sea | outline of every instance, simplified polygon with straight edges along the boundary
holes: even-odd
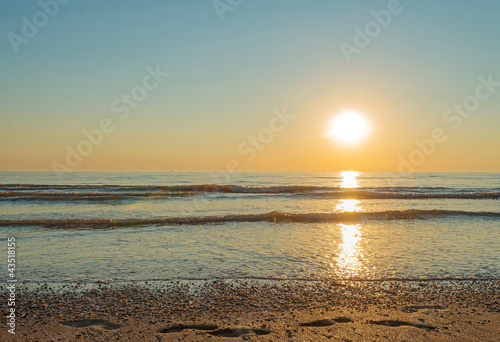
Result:
[[[5,258],[0,263],[3,283],[7,278],[7,246],[9,238],[15,238],[16,278],[22,281],[58,284],[73,281],[93,283],[106,282],[128,283],[136,281],[241,279],[313,281],[321,280],[448,279],[500,279],[500,173],[385,173],[346,171],[333,172],[67,172],[61,177],[52,172],[0,172],[0,248]]]

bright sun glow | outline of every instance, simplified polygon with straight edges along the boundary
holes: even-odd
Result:
[[[367,119],[361,114],[355,111],[344,111],[333,118],[325,134],[326,137],[335,139],[342,143],[349,144],[355,144],[360,142],[366,138],[370,129],[370,125]]]

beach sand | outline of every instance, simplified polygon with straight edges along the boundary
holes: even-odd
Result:
[[[150,282],[134,285],[104,284],[93,285],[73,284],[55,288],[44,285],[23,286],[18,291],[17,298],[16,336],[9,334],[6,323],[0,331],[0,340],[5,341],[233,341],[241,340],[278,341],[500,341],[500,282],[495,280],[427,280],[423,281],[376,281],[308,282],[278,281],[271,282],[243,281],[217,281],[192,283],[182,282]],[[6,295],[2,294],[2,302],[6,302]]]

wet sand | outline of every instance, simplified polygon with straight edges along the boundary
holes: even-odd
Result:
[[[500,337],[500,282],[496,280],[428,280],[424,281],[376,281],[308,282],[279,281],[267,282],[248,281],[180,282],[147,282],[135,285],[105,284],[68,284],[58,288],[45,285],[21,285],[17,294],[16,336],[9,334],[5,323],[0,332],[0,340],[5,341],[226,341],[248,340],[269,341],[455,341],[498,341]],[[7,303],[5,288],[0,301]]]

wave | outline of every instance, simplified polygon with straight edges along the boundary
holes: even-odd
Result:
[[[215,184],[168,185],[95,185],[89,184],[67,185],[29,184],[0,184],[0,191],[18,191],[41,190],[95,190],[134,191],[162,191],[185,192],[219,192],[242,193],[298,193],[314,191],[329,191],[354,189],[352,188],[345,188],[324,186],[304,185],[288,185],[266,186],[219,185]],[[404,187],[365,187],[367,188],[360,187],[355,189],[379,189],[383,191],[393,191],[397,192],[404,191],[423,191],[450,190],[453,188],[439,187],[430,187],[424,186],[410,187],[406,186]],[[457,190],[463,192],[472,191],[470,190]],[[500,188],[496,188],[492,190],[500,190]]]
[[[193,195],[192,193],[184,192],[186,193],[164,192],[129,192],[131,193],[123,192],[29,192],[7,191],[5,192],[0,192],[0,201],[39,201],[37,200],[46,201],[111,201],[133,199],[148,198],[153,199],[158,198],[181,197]]]
[[[365,191],[347,191],[345,192],[329,192],[309,194],[308,196],[346,199],[421,199],[500,199],[500,192],[452,192],[430,193],[421,192],[419,193],[413,193],[403,192],[399,193],[393,192]]]
[[[187,225],[212,224],[255,222],[286,223],[302,223],[355,222],[366,220],[395,220],[418,219],[428,219],[457,216],[462,217],[500,218],[500,213],[496,212],[475,212],[440,210],[406,210],[399,211],[336,213],[284,213],[275,211],[263,214],[243,214],[219,216],[209,216],[169,217],[142,219],[34,219],[8,220],[0,220],[0,227],[5,226],[34,226],[50,228],[78,229],[82,228],[105,229],[123,227],[146,226]]]
[[[237,194],[253,194],[322,197],[336,199],[500,199],[500,191],[496,191],[480,189],[456,189],[437,187],[390,187],[346,189],[346,188],[314,186],[255,186],[219,185],[212,184],[198,185],[147,186],[83,185],[44,185],[22,184],[0,185],[0,201],[26,201],[35,200],[58,201],[97,201],[120,200],[147,198],[163,198],[189,196],[210,193]]]

